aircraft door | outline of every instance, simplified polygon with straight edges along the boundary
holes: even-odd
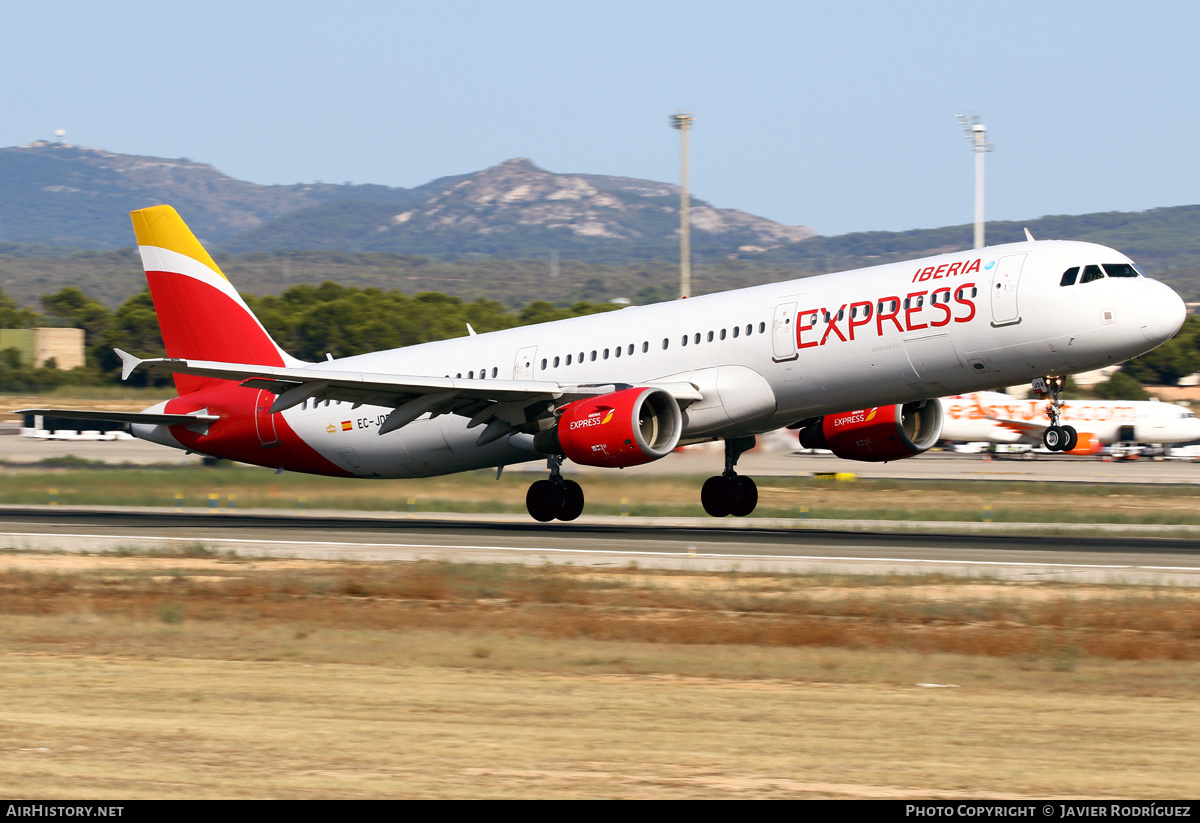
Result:
[[[516,356],[513,375],[513,380],[530,380],[534,379],[534,365],[536,357],[537,347],[532,346],[520,349]]]
[[[260,444],[264,447],[277,446],[279,442],[275,424],[275,415],[270,413],[270,407],[274,402],[277,395],[264,389],[259,391],[255,403],[255,420],[256,430]]]
[[[772,328],[773,349],[775,362],[783,362],[798,358],[796,327],[797,302],[782,303],[776,308]]]
[[[1018,254],[1000,258],[996,265],[991,286],[992,322],[995,326],[1019,323],[1020,317],[1017,298],[1020,275],[1026,255]]]

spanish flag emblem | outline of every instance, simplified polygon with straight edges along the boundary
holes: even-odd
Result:
[[[352,425],[351,421],[342,421],[341,426],[343,431],[349,431],[352,429]]]

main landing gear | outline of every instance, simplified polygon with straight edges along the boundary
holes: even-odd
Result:
[[[1061,425],[1061,417],[1063,402],[1060,397],[1063,383],[1063,379],[1059,377],[1036,378],[1033,382],[1033,388],[1036,393],[1050,396],[1046,412],[1051,424],[1043,433],[1043,443],[1049,451],[1070,451],[1076,448],[1078,441],[1078,434],[1075,428],[1069,425]]]
[[[710,516],[719,517],[730,515],[741,517],[747,516],[755,509],[758,499],[757,486],[751,478],[737,475],[734,468],[740,455],[754,446],[756,441],[753,436],[729,439],[725,441],[725,470],[722,475],[710,477],[703,485],[701,493],[701,501],[705,510]]]
[[[564,459],[560,456],[550,456],[547,463],[552,476],[548,479],[537,481],[531,485],[527,493],[526,502],[529,514],[538,522],[547,522],[557,519],[564,521],[573,521],[582,514],[585,501],[582,489],[578,483],[561,477],[561,465]]]

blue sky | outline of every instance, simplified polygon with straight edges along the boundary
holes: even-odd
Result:
[[[1200,4],[1155,2],[947,3],[661,2],[320,2],[62,2],[4,2],[0,36],[0,146],[20,145],[65,128],[68,142],[125,153],[188,157],[254,183],[343,182],[414,186],[444,175],[473,172],[512,157],[529,157],[548,170],[678,181],[678,138],[667,117],[679,109],[696,114],[692,143],[692,192],[718,207],[735,208],[826,234],[942,226],[972,220],[973,158],[954,114],[978,111],[997,150],[987,156],[987,212],[995,220],[1200,203],[1200,162],[1197,158]]]

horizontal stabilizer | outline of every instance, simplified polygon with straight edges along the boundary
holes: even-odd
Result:
[[[207,427],[210,423],[219,419],[218,415],[204,414],[177,414],[67,409],[22,409],[12,413],[22,415],[33,415],[69,419],[107,421],[134,424],[194,427],[199,426]]]

